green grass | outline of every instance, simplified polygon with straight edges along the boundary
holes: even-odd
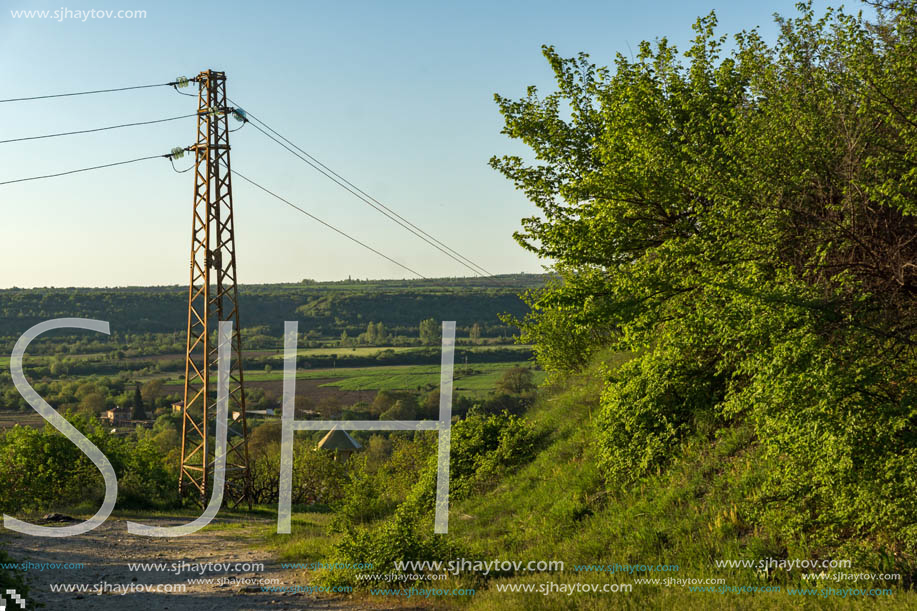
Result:
[[[389,347],[367,346],[351,347],[302,348],[297,351],[297,356],[322,356],[337,355],[343,358],[350,356],[367,357],[374,356],[383,351],[391,351],[398,354],[426,351],[437,346],[409,346]],[[511,350],[526,354],[532,350],[532,346],[528,345],[508,344],[495,345],[459,346],[462,350],[469,350],[474,354],[482,354],[499,350]],[[282,360],[283,354],[278,349],[275,359]],[[272,351],[260,351],[259,352],[269,353]]]
[[[815,558],[820,556],[800,542],[784,541],[749,523],[750,498],[767,465],[760,457],[751,427],[739,425],[726,431],[714,442],[697,439],[683,445],[671,468],[643,480],[638,486],[625,491],[607,488],[596,463],[596,434],[593,423],[602,386],[600,375],[583,375],[566,381],[566,386],[540,398],[527,417],[549,434],[545,446],[532,462],[504,479],[493,481],[489,492],[452,505],[449,538],[479,558],[513,560],[560,560],[566,564],[563,572],[498,576],[466,603],[472,609],[850,609],[854,608],[917,609],[917,595],[894,584],[874,583],[864,587],[892,587],[896,593],[890,597],[860,597],[855,601],[837,597],[789,596],[785,588],[863,587],[863,582],[806,584],[798,571],[775,572],[763,577],[750,570],[716,569],[714,559]],[[686,587],[634,584],[632,593],[553,595],[496,592],[496,583],[632,583],[632,575],[574,572],[573,565],[610,564],[677,564],[681,570],[665,575],[681,578],[722,578],[729,586],[778,585],[785,591],[777,594],[691,592]],[[862,559],[844,573],[881,572]],[[657,577],[661,574],[642,574],[637,577]]]
[[[26,369],[35,366],[47,365],[51,360],[51,356],[41,355],[31,355],[26,353],[23,360],[23,364]],[[11,358],[10,356],[0,356],[0,368],[8,372],[9,370]]]
[[[415,390],[419,388],[438,387],[440,382],[440,365],[401,365],[397,366],[385,366],[297,371],[296,379],[302,380],[317,379],[334,379],[321,385],[325,387],[336,387],[342,390]],[[530,367],[532,363],[525,361],[473,364],[466,369],[464,365],[455,365],[454,385],[455,391],[464,391],[473,394],[479,394],[491,391],[506,369],[517,366]],[[269,373],[259,370],[249,370],[244,372],[244,377],[247,382],[280,381],[284,378],[282,370],[274,370]],[[540,383],[544,378],[544,372],[534,370],[533,377],[536,383]],[[178,385],[183,383],[182,378],[175,377],[166,380],[166,384]]]
[[[419,349],[415,347],[391,347],[387,348],[372,346],[360,346],[356,347],[341,347],[309,348],[297,350],[297,356],[322,356],[337,355],[342,357],[351,356],[358,356],[360,357],[373,356],[384,350],[390,350],[397,354],[415,352]],[[274,358],[283,359],[283,354],[279,354]]]
[[[277,534],[276,529],[276,522],[266,525],[259,525],[254,531],[257,541],[257,546],[270,550],[279,562],[317,562],[327,557],[333,544],[339,540],[340,535],[329,533],[329,526],[332,514],[325,512],[292,512],[291,517],[291,534]]]
[[[750,500],[769,465],[762,459],[751,427],[739,424],[725,430],[713,441],[697,437],[684,443],[668,469],[660,471],[629,490],[608,488],[597,466],[597,436],[594,424],[604,379],[598,366],[543,393],[526,417],[546,434],[534,461],[505,476],[491,481],[482,493],[451,505],[449,539],[468,552],[468,558],[512,560],[560,560],[566,564],[564,572],[498,575],[477,587],[477,595],[463,599],[426,599],[425,605],[466,607],[472,610],[559,609],[693,610],[820,609],[917,609],[917,595],[894,584],[869,584],[865,587],[893,587],[894,596],[848,599],[836,597],[791,596],[786,593],[699,593],[677,586],[634,584],[632,592],[612,594],[497,593],[496,584],[596,584],[633,583],[634,575],[574,572],[574,565],[603,564],[676,564],[681,570],[663,576],[701,579],[722,578],[728,586],[860,587],[864,584],[804,584],[798,571],[761,576],[753,571],[716,569],[714,559],[817,558],[818,550],[807,549],[803,541],[785,541],[750,522]],[[341,535],[329,534],[330,512],[295,511],[290,535],[276,534],[276,507],[267,506],[248,514],[223,510],[208,530],[236,529],[252,545],[270,550],[280,562],[313,562],[325,560]],[[438,383],[438,366],[399,366],[301,372],[297,377],[336,378],[327,384],[398,388],[425,379]],[[487,386],[510,363],[474,366],[481,373],[463,378],[457,367],[456,385]],[[196,509],[156,512],[115,512],[118,517],[197,516]],[[878,572],[861,557],[846,573]],[[605,354],[610,367],[625,360],[623,356]],[[435,587],[459,587],[456,580]],[[644,573],[636,577],[660,576]]]
[[[344,390],[408,390],[427,387],[439,387],[441,371],[439,365],[426,365],[424,366],[389,367],[366,368],[351,370],[349,375],[341,376],[340,380],[324,384],[321,386],[335,386]],[[467,369],[463,366],[456,366],[454,372],[454,390],[461,391],[488,392],[494,388],[505,370],[517,366],[531,366],[527,361],[501,363],[476,364]],[[535,382],[540,382],[544,376],[543,372],[534,371]]]

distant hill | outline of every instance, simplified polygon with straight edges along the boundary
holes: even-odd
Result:
[[[460,328],[468,328],[475,323],[481,325],[484,337],[502,335],[510,331],[497,317],[505,312],[520,316],[528,310],[518,295],[525,290],[542,286],[548,277],[542,274],[515,274],[485,278],[448,278],[425,280],[352,280],[333,282],[304,281],[293,284],[264,284],[240,285],[240,319],[243,328],[263,327],[259,332],[280,335],[285,320],[300,320],[300,331],[324,337],[339,337],[342,331],[355,335],[365,330],[369,322],[383,322],[390,333],[413,336],[422,319],[455,320]],[[187,323],[187,286],[159,286],[155,287],[0,289],[0,337],[17,336],[36,323],[58,317],[84,317],[110,321],[113,333],[170,333],[183,331]]]

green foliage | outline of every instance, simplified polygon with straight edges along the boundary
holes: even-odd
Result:
[[[348,531],[354,527],[370,523],[391,514],[396,506],[396,502],[385,495],[384,483],[359,465],[349,473],[349,478],[345,484],[345,489],[341,499],[333,505],[335,516],[332,526],[335,530]]]
[[[102,393],[94,392],[84,396],[81,400],[79,406],[79,410],[90,416],[98,415],[107,408],[107,403],[105,397]]]
[[[574,565],[659,563],[679,565],[681,577],[725,579],[731,585],[813,588],[893,588],[895,594],[868,606],[891,609],[913,608],[917,596],[903,590],[914,577],[917,562],[906,554],[881,553],[868,539],[855,540],[831,551],[797,535],[785,535],[776,507],[787,517],[800,508],[788,499],[778,500],[761,488],[776,464],[758,440],[752,423],[734,423],[711,434],[690,433],[683,437],[664,469],[653,470],[625,489],[608,487],[595,458],[601,438],[592,423],[608,378],[623,379],[624,372],[615,368],[626,356],[605,354],[581,373],[563,378],[562,383],[540,390],[537,402],[525,415],[548,433],[533,460],[503,474],[494,488],[452,503],[451,515],[463,517],[450,522],[450,540],[476,557],[528,561],[535,558],[564,559],[566,571],[550,574],[553,583],[608,583],[609,574],[572,571]],[[625,600],[629,609],[799,609],[799,598],[785,594],[717,596],[715,602],[684,587],[635,587]],[[855,572],[902,573],[904,581],[845,582],[802,580],[801,571],[772,571],[766,574],[754,569],[717,569],[713,559],[739,559],[757,562],[766,558],[850,558]],[[478,587],[470,609],[581,609],[583,600],[570,603],[570,597],[498,592],[494,583],[543,583],[546,575],[519,573],[512,575],[492,575],[487,587]],[[863,599],[819,598],[813,608],[852,609],[863,605]],[[630,578],[660,578],[666,575],[637,572]],[[763,513],[776,518],[765,525],[758,520]],[[596,598],[599,609],[606,603]]]
[[[530,405],[530,397],[526,397],[504,393],[492,394],[482,401],[473,405],[467,413],[482,416],[489,416],[502,414],[504,413],[516,416],[521,416]]]
[[[450,477],[450,498],[457,500],[485,487],[506,470],[530,460],[534,454],[538,441],[538,434],[530,424],[519,417],[507,414],[485,415],[471,413],[466,419],[453,424],[451,436]],[[432,457],[417,486],[412,491],[408,501],[416,502],[428,510],[432,510],[435,493],[436,459]]]
[[[376,323],[371,321],[367,325],[366,332],[360,335],[359,338],[360,343],[372,345],[386,345],[390,338],[383,322]],[[342,345],[346,345],[343,340],[347,338],[342,335]]]
[[[498,275],[501,286],[496,288],[490,278],[445,278],[425,280],[354,281],[240,286],[240,309],[246,313],[243,344],[247,349],[279,348],[284,320],[301,320],[301,327],[336,341],[345,330],[352,340],[366,330],[369,321],[380,321],[388,335],[416,339],[418,321],[431,316],[437,321],[456,320],[462,329],[479,322],[483,337],[501,337],[511,331],[496,318],[501,311],[523,316],[527,309],[516,294],[521,290],[542,285],[544,277],[538,274]],[[56,332],[46,337],[68,335],[68,345],[51,348],[62,354],[84,354],[108,350],[113,339],[130,335],[128,343],[135,354],[181,353],[184,347],[184,328],[187,318],[187,288],[169,287],[0,289],[0,337],[9,341],[7,355],[14,340],[25,330],[38,322],[66,315],[108,320],[113,332],[112,337],[100,338],[88,333]],[[32,354],[42,350],[43,339],[29,347]],[[54,367],[60,373],[68,366],[65,358]]]
[[[436,320],[432,318],[421,320],[419,327],[419,337],[421,342],[425,345],[434,345],[438,343],[440,339],[441,330],[439,325]]]
[[[164,508],[177,506],[180,502],[177,493],[177,463],[166,460],[160,442],[152,436],[142,436],[135,442],[120,440],[116,453],[123,470],[118,474],[118,508]]]
[[[103,480],[95,465],[70,441],[48,424],[42,429],[17,426],[7,430],[0,440],[0,479],[7,483],[0,492],[0,509],[9,512],[44,510],[85,502],[100,503],[104,494]],[[67,413],[67,419],[109,458],[119,479],[118,507],[154,506],[165,507],[177,503],[175,473],[166,468],[162,450],[152,436],[143,436],[136,441],[110,435],[101,425],[86,416]]]
[[[538,209],[514,236],[522,247],[555,262],[556,280],[524,296],[532,311],[519,320],[522,341],[535,342],[536,357],[555,379],[580,368],[604,346],[637,355],[635,360],[607,378],[598,419],[601,468],[611,489],[628,489],[671,467],[689,440],[710,440],[737,427],[751,427],[757,455],[770,469],[758,474],[756,502],[745,514],[748,522],[788,541],[804,539],[827,555],[859,540],[878,553],[917,555],[917,475],[913,460],[917,455],[917,365],[913,333],[917,325],[917,157],[917,13],[911,3],[889,3],[876,24],[835,10],[819,18],[804,2],[794,18],[778,18],[779,39],[768,46],[755,31],[739,33],[729,46],[717,32],[714,14],[696,21],[694,40],[682,54],[665,39],[641,43],[634,59],[616,56],[614,70],[595,66],[586,55],[564,60],[549,46],[543,50],[556,78],[557,90],[543,97],[532,87],[520,101],[497,96],[507,135],[530,147],[534,164],[518,156],[495,157],[490,163],[522,190]]]
[[[602,407],[598,421],[601,443],[600,463],[606,472],[609,480],[619,484],[629,484],[669,461],[686,434],[696,429],[695,421],[711,413],[724,394],[724,381],[705,363],[687,363],[674,349],[664,352],[658,349],[646,352],[621,366],[611,375],[601,400]]]
[[[371,439],[366,452],[359,453],[348,462],[349,471],[341,500],[333,506],[336,514],[332,522],[334,530],[347,531],[355,526],[366,525],[391,515],[417,485],[418,474],[427,468],[434,451],[435,435],[419,433],[410,437],[398,436],[386,439],[376,434]],[[383,451],[372,448],[383,445],[387,448]],[[386,456],[378,456],[383,452]]]
[[[521,296],[530,310],[521,318],[505,312],[500,319],[520,329],[520,333],[516,339],[520,343],[533,345],[533,351],[538,361],[553,379],[557,379],[557,374],[572,373],[583,367],[593,354],[611,341],[615,328],[596,309],[596,300],[592,298],[585,300],[580,297],[588,296],[588,291],[578,288],[578,283],[584,283],[584,274],[574,274],[557,264],[558,276],[550,280],[544,288],[530,289]]]
[[[47,424],[43,430],[16,426],[6,431],[0,451],[0,470],[3,474],[2,480],[7,483],[0,492],[0,505],[6,511],[51,507],[61,502],[79,500],[101,493],[101,476],[88,458],[71,442]],[[109,436],[97,425],[92,425],[86,416],[71,417],[71,422],[85,435],[104,452]]]
[[[482,330],[481,329],[481,325],[476,322],[471,326],[469,333],[469,338],[474,345],[480,342]]]
[[[342,499],[342,485],[346,478],[347,466],[334,460],[334,453],[316,450],[316,446],[305,438],[294,439],[293,455],[291,499],[293,505],[329,505]],[[249,457],[252,480],[253,503],[275,506],[279,499],[280,471],[280,446],[281,422],[274,421],[261,424],[252,431],[249,443]]]
[[[394,573],[394,562],[406,560],[440,560],[462,556],[462,551],[448,540],[445,535],[433,535],[427,517],[414,506],[406,505],[397,511],[393,517],[375,529],[362,528],[348,533],[336,547],[330,563],[370,563],[375,570]],[[356,581],[356,574],[366,571],[354,570],[328,570],[320,573],[317,578],[318,582],[328,586],[337,585],[378,585],[377,581]]]
[[[146,415],[143,402],[141,389],[138,382],[135,387],[131,402],[132,418],[136,420],[142,420],[146,419]]]
[[[444,536],[432,534],[432,527],[437,465],[433,442],[436,436],[420,436],[412,442],[400,441],[393,452],[392,459],[374,472],[367,469],[365,460],[353,470],[343,501],[336,506],[335,528],[344,532],[341,543],[335,547],[332,562],[373,563],[373,573],[394,572],[394,562],[402,560],[438,560],[457,557],[466,554]],[[494,479],[533,457],[540,437],[534,429],[520,418],[504,414],[497,416],[472,415],[452,427],[450,471],[450,499],[456,501],[492,486]],[[355,580],[355,571],[334,571],[323,572],[318,579],[325,584],[369,585]]]
[[[512,395],[524,395],[529,394],[535,390],[535,386],[531,369],[524,367],[513,367],[506,370],[502,375],[496,386],[497,391]]]
[[[397,400],[391,407],[380,415],[379,420],[399,420],[406,421],[415,419],[416,411],[416,402],[412,403],[404,400]]]
[[[292,495],[293,503],[301,505],[329,505],[341,498],[341,485],[347,470],[343,463],[335,460],[334,454],[330,452],[318,451],[303,441],[299,446],[294,448],[293,465]]]
[[[405,391],[385,390],[380,390],[377,394],[370,408],[370,413],[374,416],[382,418],[386,414],[383,419],[401,419],[408,420],[413,419],[413,415],[417,408],[416,399],[413,393]],[[411,415],[407,417],[394,416],[396,413],[407,414]],[[398,410],[392,411],[399,404]]]

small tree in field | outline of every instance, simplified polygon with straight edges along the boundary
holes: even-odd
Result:
[[[531,370],[524,367],[514,367],[505,371],[498,383],[496,388],[500,392],[513,395],[523,395],[534,391],[535,387]]]
[[[434,345],[440,340],[440,330],[435,319],[429,318],[421,322],[419,326],[419,333],[421,342],[425,345]]]
[[[477,344],[480,342],[481,336],[481,329],[480,324],[474,323],[471,328],[469,335],[470,339],[471,339],[472,343]]]

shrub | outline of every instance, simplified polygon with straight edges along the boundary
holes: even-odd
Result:
[[[709,366],[690,362],[677,352],[658,349],[646,353],[621,366],[607,385],[601,399],[601,410],[598,420],[600,443],[600,463],[609,481],[619,484],[629,483],[668,461],[680,441],[692,430],[695,420],[702,414],[711,414],[723,396],[725,383]]]
[[[342,563],[373,563],[373,573],[395,572],[393,563],[404,560],[438,560],[471,555],[449,543],[446,536],[432,534],[437,463],[432,444],[427,444],[425,462],[405,501],[394,509],[393,499],[380,494],[388,469],[382,468],[373,477],[362,468],[355,469],[343,502],[336,506],[335,526],[345,533],[342,542],[335,547],[331,562]],[[539,437],[530,424],[517,417],[505,414],[489,416],[477,414],[455,424],[452,429],[450,471],[450,501],[465,498],[475,490],[488,485],[495,476],[530,459],[534,454]],[[321,573],[318,580],[328,585],[372,585],[368,582],[357,582],[355,576],[359,571],[337,571]],[[397,465],[412,453],[407,446],[418,447],[418,440],[395,450],[391,464]],[[418,468],[404,469],[405,463],[401,462],[402,477],[414,478]],[[391,515],[386,519],[378,521],[384,515]]]

